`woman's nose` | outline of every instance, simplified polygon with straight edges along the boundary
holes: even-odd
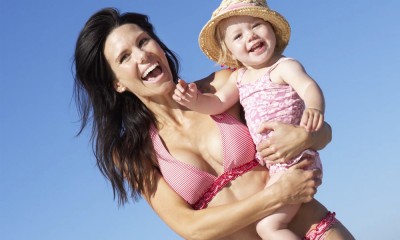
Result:
[[[142,64],[140,63],[145,63],[147,60],[148,59],[147,55],[148,54],[144,51],[139,50],[135,52],[134,56],[135,56],[134,58],[137,63]]]

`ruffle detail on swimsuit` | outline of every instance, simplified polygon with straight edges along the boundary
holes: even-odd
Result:
[[[300,154],[294,158],[289,160],[289,161],[282,163],[277,163],[269,164],[265,165],[269,168],[270,175],[272,175],[282,171],[286,171],[288,168],[296,164],[305,159],[314,159],[313,164],[312,164],[306,168],[305,167],[306,170],[315,169],[321,169],[322,171],[322,165],[321,161],[319,157],[319,153],[315,151],[310,149],[306,149]]]
[[[214,182],[200,198],[197,202],[192,205],[193,208],[197,210],[203,209],[207,207],[209,202],[215,197],[215,196],[224,186],[238,177],[249,171],[259,164],[256,160],[253,160],[249,162],[237,167],[230,170],[224,173],[215,180]]]
[[[338,221],[335,217],[335,212],[328,212],[327,214],[316,227],[307,233],[303,240],[321,240],[325,239],[325,234],[334,224],[338,222]]]

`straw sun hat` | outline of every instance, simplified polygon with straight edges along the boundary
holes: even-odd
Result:
[[[221,20],[225,19],[232,16],[250,16],[260,18],[270,23],[273,27],[277,41],[276,50],[280,53],[282,53],[288,43],[290,36],[290,28],[289,24],[284,17],[277,12],[270,9],[265,0],[222,0],[220,5],[213,13],[211,18],[202,29],[199,36],[199,43],[201,50],[205,53],[207,57],[216,62],[218,61],[221,51],[220,45],[216,38],[216,29]],[[225,63],[220,63],[230,67],[238,67],[236,61],[228,55]]]

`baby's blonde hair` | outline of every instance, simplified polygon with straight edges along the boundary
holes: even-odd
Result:
[[[225,65],[226,61],[226,60],[228,56],[235,61],[235,66],[230,66],[228,67],[239,68],[243,67],[243,64],[239,61],[234,58],[233,58],[232,54],[226,45],[225,40],[224,42],[225,34],[225,30],[222,30],[220,26],[220,25],[216,27],[215,38],[217,43],[218,43],[221,50],[218,57],[217,63],[221,65]]]

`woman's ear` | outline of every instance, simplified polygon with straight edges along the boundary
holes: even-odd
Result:
[[[125,91],[126,91],[126,87],[119,81],[115,81],[115,83],[114,87],[117,92],[121,93]]]

